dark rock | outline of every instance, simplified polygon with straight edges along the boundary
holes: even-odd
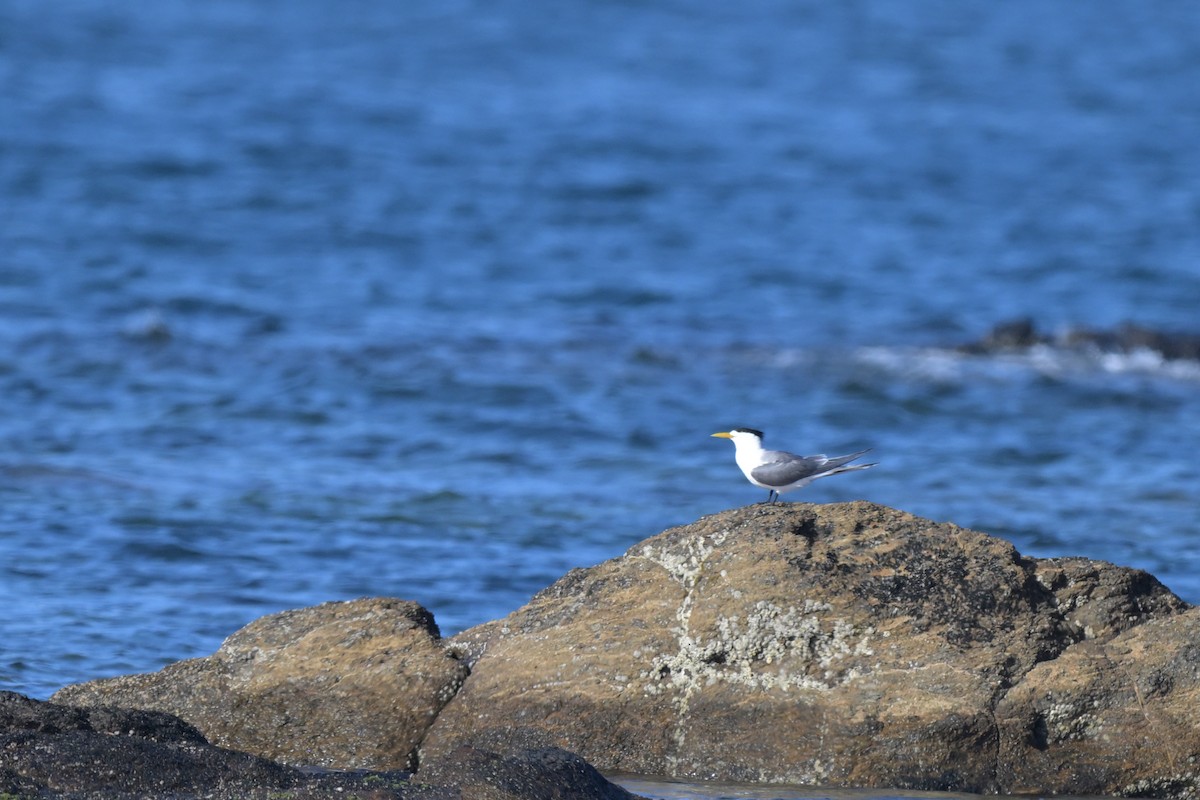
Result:
[[[315,775],[209,744],[197,730],[169,714],[108,708],[81,709],[35,700],[10,692],[0,692],[0,792],[15,797],[72,798],[168,797],[175,798],[313,798],[330,796],[338,788],[373,792],[378,798],[452,798],[454,793],[422,793],[398,776]]]
[[[966,345],[964,349],[974,352],[984,353],[1017,349],[1025,349],[1044,342],[1046,338],[1037,332],[1033,321],[1029,318],[1021,318],[998,324],[977,343]]]
[[[213,656],[173,664],[158,673],[118,677],[67,687],[53,696],[54,701],[85,706],[113,706],[164,711],[186,719],[213,743],[293,765],[386,770],[414,768],[416,747],[443,704],[454,695],[466,674],[466,667],[444,648],[431,614],[415,603],[391,599],[366,599],[322,605],[263,617],[230,636]]]
[[[435,786],[452,786],[460,789],[464,797],[473,800],[634,800],[635,796],[605,779],[596,769],[579,757],[559,748],[515,749],[511,746],[505,747],[505,754],[464,746],[455,749],[436,762],[424,765],[417,774],[417,780]]]
[[[1077,792],[1075,776],[1093,773],[1107,777],[1087,790],[1103,793],[1158,780],[1189,781],[1187,769],[1164,770],[1154,737],[1116,724],[1143,707],[1117,695],[1106,737],[1136,736],[1144,749],[1113,768],[1097,743],[1055,736],[1053,714],[1038,723],[1037,698],[1009,707],[1018,689],[1058,664],[1093,663],[1077,655],[1145,630],[1168,636],[1195,612],[1147,574],[1081,558],[1040,562],[989,536],[865,503],[758,506],[718,514],[649,539],[613,561],[570,573],[513,614],[454,637],[473,671],[456,698],[444,708],[422,746],[423,758],[436,761],[463,744],[488,748],[517,725],[526,741],[565,747],[605,770],[703,779],[983,792]],[[1159,690],[1183,704],[1198,672],[1181,657],[1163,667]],[[1075,765],[1071,772],[1017,772],[1022,749]],[[1184,751],[1200,747],[1200,732],[1164,727],[1182,766]]]
[[[553,748],[523,749],[508,745],[504,755],[465,748],[424,772],[417,781],[400,772],[301,770],[209,744],[195,729],[169,714],[108,708],[83,709],[34,700],[9,692],[0,692],[0,797],[57,798],[64,800],[105,800],[152,797],[179,800],[323,800],[334,797],[382,800],[529,800],[564,798],[575,800],[634,800],[635,796],[606,781],[595,769],[574,755]]]
[[[1147,572],[1128,568],[1116,568],[1109,564],[1084,558],[1041,558],[1035,561],[1035,573],[1038,581],[1054,594],[1058,611],[1083,639],[1108,639],[1154,617],[1176,613],[1187,608],[1187,604],[1165,589],[1159,581]]]
[[[1142,351],[1153,352],[1165,360],[1187,360],[1200,361],[1200,334],[1156,330],[1130,323],[1123,324],[1114,329],[1094,329],[1080,326],[1072,327],[1053,335],[1039,332],[1031,318],[1020,318],[999,324],[977,341],[960,346],[963,353],[988,354],[1024,350],[1040,345],[1048,345],[1069,350],[1093,351],[1126,354]]]

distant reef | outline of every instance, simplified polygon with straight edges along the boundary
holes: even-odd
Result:
[[[974,354],[986,354],[1024,350],[1038,346],[1051,346],[1067,349],[1087,350],[1107,353],[1130,354],[1141,351],[1154,353],[1166,360],[1187,360],[1200,362],[1200,334],[1158,330],[1131,323],[1126,323],[1111,329],[1095,329],[1084,327],[1070,327],[1053,334],[1039,331],[1031,318],[1020,318],[998,324],[980,339],[960,346],[961,351]]]
[[[508,616],[443,640],[430,613],[413,602],[382,598],[333,603],[264,617],[232,635],[213,655],[168,666],[161,671],[69,685],[44,704],[14,695],[0,698],[0,791],[19,794],[87,789],[94,779],[108,792],[142,792],[158,768],[174,795],[187,796],[184,767],[197,761],[210,785],[236,785],[247,796],[320,796],[309,780],[375,782],[376,797],[629,798],[596,771],[726,781],[1010,794],[1020,793],[1195,798],[1200,772],[1200,610],[1184,602],[1148,573],[1084,558],[1039,559],[1023,556],[1004,540],[871,503],[756,505],[712,515],[645,540],[618,558],[569,573]],[[152,760],[143,754],[160,748],[176,755]]]

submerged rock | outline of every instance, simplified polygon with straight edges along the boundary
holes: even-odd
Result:
[[[998,538],[862,502],[830,505],[786,504],[735,509],[666,531],[593,568],[574,570],[510,615],[442,641],[425,609],[396,600],[360,600],[265,617],[232,636],[216,654],[154,673],[67,687],[54,700],[172,711],[217,743],[294,764],[391,769],[418,766],[418,780],[445,787],[459,774],[465,797],[531,797],[523,783],[535,774],[617,797],[590,769],[708,780],[1001,793],[1019,792],[1194,797],[1200,734],[1194,712],[1200,677],[1200,614],[1144,572],[1081,558],[1029,559]]]

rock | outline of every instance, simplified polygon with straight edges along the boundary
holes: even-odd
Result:
[[[737,509],[671,529],[594,568],[573,571],[511,615],[453,637],[473,671],[456,697],[443,709],[422,745],[422,763],[439,761],[464,745],[487,750],[515,731],[524,744],[562,746],[606,771],[734,781],[983,792],[1111,793],[1143,786],[1177,797],[1195,789],[1191,760],[1200,754],[1200,729],[1165,710],[1194,707],[1199,666],[1189,626],[1195,612],[1146,573],[1083,559],[1032,560],[997,538],[867,503],[824,505],[788,504]],[[1154,655],[1163,662],[1154,679],[1137,665],[1158,638],[1175,642]],[[1065,718],[1085,707],[1101,721],[1072,728]],[[1148,723],[1144,714],[1159,710],[1172,724]],[[1106,755],[1105,740],[1120,742],[1116,761]]]
[[[625,797],[586,764],[610,771],[706,780],[993,793],[1021,792],[1195,797],[1200,735],[1194,716],[1200,681],[1200,614],[1146,573],[1083,558],[1028,559],[1003,540],[864,502],[823,506],[784,504],[732,510],[665,532],[594,568],[574,570],[509,616],[442,641],[428,612],[414,604],[390,599],[336,603],[265,617],[231,636],[214,655],[146,674],[68,687],[53,698],[87,707],[40,709],[32,722],[11,711],[22,731],[4,745],[30,758],[21,737],[73,737],[119,732],[117,762],[165,757],[164,786],[187,783],[170,771],[178,764],[227,783],[246,770],[264,784],[285,786],[310,774],[242,754],[196,756],[209,741],[291,764],[388,769],[419,764],[418,780],[448,798]],[[54,770],[9,772],[7,753],[0,769],[0,791],[36,792]],[[415,792],[413,785],[387,777],[379,792]],[[166,720],[154,710],[175,712],[196,727]],[[100,752],[62,766],[106,761]],[[139,715],[100,706],[147,708]]]
[[[1113,329],[1097,329],[1075,326],[1053,335],[1039,332],[1031,318],[1023,317],[998,324],[977,341],[961,345],[958,349],[966,353],[986,354],[1024,350],[1041,345],[1046,345],[1074,351],[1094,351],[1104,353],[1128,354],[1140,351],[1150,352],[1168,361],[1185,360],[1200,361],[1200,334],[1156,330],[1130,323],[1125,323]]]
[[[965,345],[963,349],[969,352],[984,353],[1028,348],[1047,341],[1046,337],[1038,333],[1032,319],[1025,317],[1001,323],[995,326],[978,342]]]
[[[997,704],[996,717],[1002,733],[998,754],[999,770],[1009,776],[1011,792],[1021,792],[1021,787],[1070,786],[1072,793],[1157,797],[1195,797],[1197,792],[1197,762],[1200,752],[1196,709],[1200,706],[1200,607],[1185,613],[1147,622],[1109,640],[1083,643],[1067,650],[1057,659],[1038,665]]]
[[[1115,567],[1109,564],[1084,558],[1034,559],[1036,578],[1040,584],[1053,592],[1057,610],[1083,639],[1108,639],[1154,617],[1173,614],[1186,609],[1188,605],[1165,589],[1157,579],[1142,570]]]
[[[506,755],[465,746],[455,749],[437,762],[422,766],[416,777],[422,782],[434,786],[453,786],[462,791],[464,798],[477,800],[634,800],[636,796],[609,782],[593,767],[578,756],[558,748],[516,749],[505,747]]]
[[[457,692],[468,668],[445,649],[431,614],[415,603],[391,599],[364,599],[284,612],[259,619],[230,636],[212,656],[173,664],[156,673],[120,677],[67,687],[54,695],[55,702],[84,706],[112,706],[163,711],[185,719],[215,744],[292,765],[381,770],[413,769],[417,745],[442,706]]]
[[[1132,352],[1136,350],[1145,350],[1157,353],[1167,360],[1200,360],[1200,334],[1193,334],[1155,330],[1131,323],[1126,323],[1119,326],[1111,333],[1090,331],[1086,329],[1072,331],[1073,338],[1089,341],[1109,344],[1109,349],[1114,349],[1124,352]]]
[[[451,800],[459,795],[450,790],[435,792],[412,786],[401,775],[315,775],[209,744],[196,729],[165,713],[104,708],[83,709],[35,700],[10,692],[0,692],[0,796],[55,798],[171,797],[180,800],[187,798],[324,798],[353,792],[362,797]]]
[[[418,782],[403,773],[368,771],[341,772],[302,770],[209,744],[195,728],[166,713],[108,708],[78,708],[35,700],[9,692],[0,692],[0,797],[60,798],[64,800],[110,800],[114,798],[169,797],[175,800],[326,800],[334,796],[367,800],[537,800],[569,797],[573,800],[637,800],[635,796],[610,783],[579,757],[553,748],[528,749],[509,744],[502,755],[462,748],[449,758],[424,770]]]

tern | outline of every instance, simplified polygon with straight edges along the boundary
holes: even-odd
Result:
[[[799,456],[788,452],[763,449],[762,445],[763,433],[757,430],[748,428],[737,428],[730,431],[714,433],[713,437],[730,439],[735,447],[735,461],[749,482],[759,487],[769,489],[769,495],[765,503],[774,503],[781,493],[803,487],[817,479],[844,472],[866,469],[877,465],[873,463],[854,465],[848,463],[868,453],[869,449],[847,455],[831,457],[824,455]]]

